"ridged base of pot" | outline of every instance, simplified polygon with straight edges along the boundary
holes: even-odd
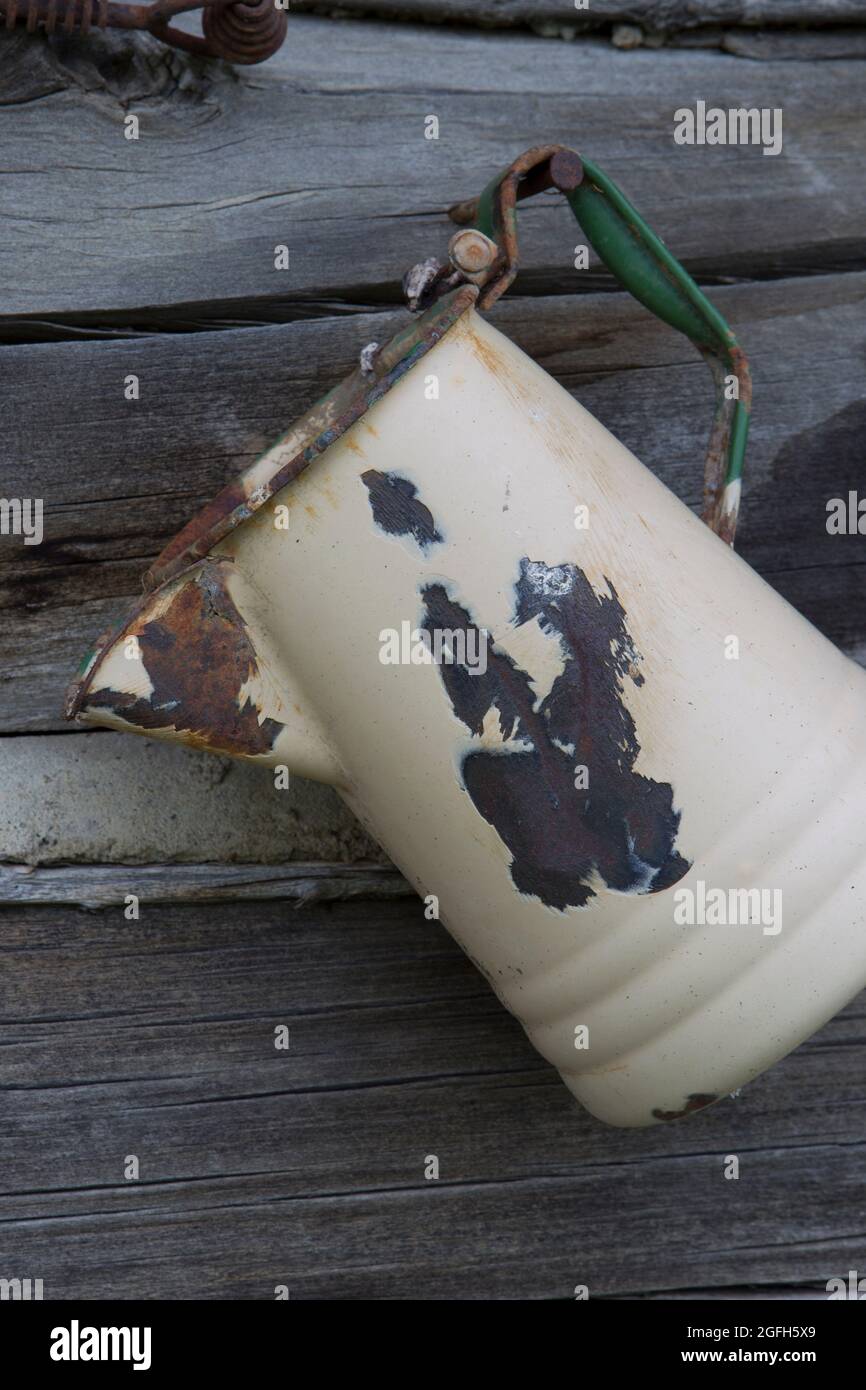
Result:
[[[740,972],[734,971],[717,991],[705,997],[695,988],[697,977],[684,989],[681,982],[690,960],[703,956],[701,934],[761,932],[761,926],[741,925],[683,926],[682,931],[697,934],[685,942],[682,961],[669,963],[670,1009],[647,1015],[647,1037],[616,1051],[617,1024],[590,1023],[590,1049],[577,1055],[588,1065],[560,1070],[566,1085],[586,1109],[607,1124],[632,1127],[679,1119],[732,1094],[805,1041],[866,987],[866,858],[855,866],[836,863],[835,888],[800,914],[796,902],[788,904],[789,919],[777,936],[763,938],[761,952]],[[620,1018],[629,998],[643,993],[640,977],[596,1004],[593,1010],[613,1020]],[[826,849],[829,826],[821,825],[806,837],[814,850]],[[797,856],[805,885],[817,881],[803,856],[810,846],[800,843]],[[545,1030],[529,1029],[529,1036],[542,1053],[548,1052],[550,1039]],[[590,1062],[596,1047],[607,1055],[603,1065],[594,1070]],[[776,866],[791,882],[792,866]],[[683,998],[673,1003],[679,985]],[[822,883],[828,883],[826,863]],[[848,819],[840,805],[840,819]]]

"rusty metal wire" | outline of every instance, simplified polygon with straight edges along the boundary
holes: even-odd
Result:
[[[271,0],[157,0],[150,4],[126,4],[111,0],[0,0],[0,16],[8,30],[20,25],[33,34],[38,28],[49,34],[79,32],[85,36],[91,29],[117,28],[147,31],[170,46],[200,55],[219,58],[238,64],[255,64],[265,60],[277,52],[287,35],[287,13]],[[190,34],[171,26],[176,15],[202,8],[202,35]]]

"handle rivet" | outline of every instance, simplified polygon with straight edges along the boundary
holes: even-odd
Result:
[[[498,252],[497,244],[479,230],[470,228],[458,231],[451,238],[448,249],[451,263],[455,268],[469,277],[481,274],[493,264]]]

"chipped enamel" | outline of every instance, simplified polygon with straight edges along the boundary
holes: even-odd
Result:
[[[280,727],[269,750],[248,755],[333,784],[422,895],[438,896],[442,919],[582,1104],[611,1124],[642,1125],[686,1113],[742,1085],[814,1031],[866,983],[862,770],[866,749],[866,674],[845,658],[703,525],[581,406],[495,329],[469,309],[419,363],[272,501],[289,506],[289,529],[278,529],[270,505],[227,534],[204,564],[223,559],[228,591],[255,656],[255,670],[241,670],[232,698]],[[577,682],[568,693],[573,715],[543,749],[536,748],[568,669],[576,683],[580,656],[550,624],[579,587],[583,614],[603,618],[588,676],[609,683],[607,706],[632,742],[633,765],[613,769],[607,789],[637,888],[617,890],[594,859],[581,875],[588,901],[561,910],[514,885],[514,855],[494,822],[480,813],[463,779],[474,755],[506,760],[492,774],[519,778],[534,752],[559,776],[587,731]],[[494,688],[479,674],[452,701],[444,666],[380,662],[382,630],[423,626],[426,594],[443,592],[489,634],[498,670],[514,684],[478,710],[475,734],[456,710]],[[785,927],[772,938],[756,927],[680,926],[674,922],[674,892],[701,879],[710,885],[781,887]],[[563,822],[536,778],[506,808],[541,858]],[[641,826],[677,881],[650,892],[658,869],[637,850],[628,798],[637,785],[666,817],[663,833]],[[117,655],[122,635],[100,660],[91,684],[146,698]],[[523,623],[514,621],[520,576],[548,607]],[[141,630],[167,600],[157,589],[134,620]],[[97,724],[119,718],[88,700],[81,716]],[[376,522],[370,486],[387,504],[388,527]],[[589,529],[575,529],[576,506],[589,507]],[[575,1028],[588,1026],[590,1048],[575,1049]],[[739,660],[725,659],[729,636],[739,637]],[[557,871],[572,874],[567,852],[558,851]],[[188,738],[184,728],[160,728],[160,737]]]

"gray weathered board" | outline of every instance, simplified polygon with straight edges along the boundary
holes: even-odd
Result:
[[[866,22],[865,0],[292,0],[292,11],[392,17],[432,22],[468,23],[482,27],[547,29],[551,35],[606,30],[617,23],[638,26],[647,33],[668,36],[713,27],[725,28],[821,24],[826,27]]]
[[[570,32],[581,19],[566,0],[468,5],[461,0],[343,0],[385,22],[291,17],[289,43],[271,63],[246,71],[192,62],[145,39],[45,40],[0,32],[0,494],[46,498],[46,544],[34,548],[0,537],[0,734],[57,732],[62,689],[89,641],[135,595],[145,565],[188,516],[399,319],[399,275],[416,259],[443,251],[450,229],[443,212],[528,144],[553,139],[583,149],[615,177],[732,319],[754,365],[755,415],[739,550],[765,577],[856,659],[866,660],[863,539],[826,535],[825,501],[863,483],[866,270],[863,65],[862,0],[783,0],[770,4],[595,0],[596,36],[561,44],[526,31]],[[739,1096],[677,1126],[613,1132],[584,1115],[468,962],[389,870],[348,864],[78,864],[0,867],[0,1273],[44,1277],[46,1296],[268,1298],[284,1283],[296,1297],[570,1297],[577,1283],[599,1296],[822,1296],[828,1277],[866,1266],[866,998]],[[570,270],[577,231],[555,198],[521,211],[525,272],[494,318],[694,507],[712,404],[709,378],[690,346],[619,294],[603,272]],[[785,153],[673,146],[672,112],[697,100],[784,108]],[[671,46],[621,51],[606,39],[615,21],[636,22]],[[50,839],[53,788],[33,779]],[[141,896],[140,922],[122,919],[124,893]],[[290,245],[291,272],[273,271],[276,244]],[[740,1181],[724,1181],[723,1160],[740,1155]],[[140,141],[122,137],[127,113],[140,116]],[[127,374],[139,375],[141,400],[123,399]],[[423,140],[426,115],[439,115],[440,140]],[[424,1180],[428,1154],[439,1156],[440,1180]],[[273,1047],[278,1025],[291,1029],[288,1052]],[[123,1178],[129,1154],[140,1159],[139,1181]]]
[[[0,1129],[0,1266],[44,1277],[46,1296],[273,1298],[276,1285],[288,1285],[292,1297],[570,1297],[584,1283],[595,1296],[762,1286],[772,1292],[822,1290],[832,1275],[863,1267],[866,1016],[863,997],[797,1052],[731,1100],[678,1125],[619,1132],[590,1120],[439,925],[424,920],[421,903],[338,904],[312,911],[271,902],[145,907],[138,924],[127,924],[117,908],[87,915],[49,907],[7,908],[3,920],[5,1118]],[[740,1156],[740,1180],[724,1179],[725,1155]],[[289,1050],[274,1047],[274,1030],[289,1027]],[[425,1180],[425,1161],[439,1158],[439,1180]],[[124,1164],[139,1159],[139,1181],[124,1178]]]
[[[283,50],[265,65],[244,71],[197,64],[141,39],[134,63],[118,60],[129,41],[112,35],[34,50],[28,35],[0,33],[0,118],[7,217],[0,257],[4,331],[119,326],[194,326],[209,321],[250,322],[399,301],[399,276],[413,262],[446,249],[448,204],[481,191],[491,175],[529,145],[555,140],[581,149],[609,173],[688,267],[711,279],[847,270],[862,257],[866,168],[861,157],[866,130],[861,61],[752,61],[713,51],[618,51],[600,38],[567,44],[525,35],[370,22],[354,24],[296,17]],[[700,97],[710,105],[783,108],[784,150],[775,158],[756,147],[674,145],[674,111]],[[575,232],[560,199],[546,198],[522,212],[527,287],[563,292],[593,283],[572,270]],[[289,245],[290,268],[274,269],[274,247]],[[124,117],[139,116],[139,140],[124,139]],[[424,138],[426,116],[439,119],[439,139]]]

